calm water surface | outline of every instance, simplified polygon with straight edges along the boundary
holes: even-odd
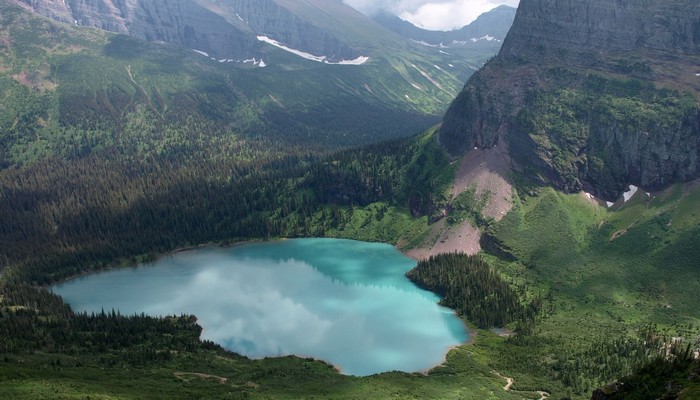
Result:
[[[302,239],[241,245],[230,248],[205,248],[167,256],[152,264],[94,274],[76,279],[51,288],[79,311],[119,310],[123,314],[144,313],[155,316],[187,313],[196,315],[204,329],[202,336],[238,353],[254,358],[295,354],[324,360],[340,368],[346,374],[365,375],[394,370],[413,372],[429,368],[443,361],[448,347],[462,343],[468,339],[464,325],[451,311],[437,305],[438,297],[415,286],[403,275],[416,264],[389,245],[330,239]]]

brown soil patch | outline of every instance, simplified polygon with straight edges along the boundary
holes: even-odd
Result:
[[[12,77],[22,85],[31,89],[43,92],[49,90],[53,90],[58,86],[50,79],[50,70],[48,66],[44,66],[41,70],[32,72],[23,71]]]
[[[483,215],[499,221],[512,207],[512,195],[513,187],[506,178],[511,170],[511,162],[504,145],[500,145],[486,150],[472,150],[461,159],[451,194],[453,198],[471,188],[475,188],[477,197],[481,196],[485,193],[489,193],[489,203],[484,207]],[[434,224],[423,245],[406,252],[407,255],[415,259],[424,259],[437,254],[456,252],[461,252],[474,255],[481,250],[480,243],[481,232],[468,221],[449,227],[444,218]]]
[[[476,194],[478,198],[485,193],[490,193],[490,199],[483,211],[484,216],[493,218],[498,221],[512,208],[512,186],[506,178],[511,170],[511,162],[504,144],[500,144],[490,149],[482,150],[472,150],[463,157],[456,175],[455,181],[452,191],[453,198],[466,191],[471,187],[476,187]]]
[[[480,238],[481,234],[478,228],[473,227],[468,220],[459,225],[448,227],[445,218],[433,224],[423,245],[405,252],[410,257],[417,260],[425,259],[440,254],[456,252],[461,252],[472,255],[477,253],[481,250],[480,243]]]

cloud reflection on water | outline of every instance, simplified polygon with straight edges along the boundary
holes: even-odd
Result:
[[[466,339],[464,328],[458,319],[437,306],[435,296],[416,288],[402,275],[415,264],[389,246],[329,239],[307,239],[235,247],[228,249],[208,248],[169,256],[148,267],[110,272],[113,276],[95,275],[57,287],[56,291],[79,309],[94,310],[116,308],[126,313],[143,312],[152,315],[191,313],[196,315],[204,328],[203,337],[253,358],[293,354],[322,359],[342,368],[345,373],[363,375],[392,370],[418,371],[441,362],[447,348]],[[78,290],[70,285],[88,285],[90,290]]]

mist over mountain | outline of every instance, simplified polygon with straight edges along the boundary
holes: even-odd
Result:
[[[495,54],[497,48],[472,48],[447,52],[415,43],[387,29],[340,1],[242,0],[211,1],[207,0],[144,1],[140,0],[96,1],[2,0],[7,41],[0,63],[10,69],[4,77],[12,90],[6,93],[5,103],[16,105],[0,111],[0,123],[6,135],[0,143],[0,158],[7,164],[53,155],[84,154],[94,149],[110,148],[132,122],[152,121],[153,129],[145,129],[137,140],[173,141],[186,124],[183,119],[199,119],[223,135],[242,135],[247,140],[283,142],[289,145],[331,147],[362,144],[414,134],[436,123],[469,76]],[[86,129],[96,129],[92,139],[57,143],[65,129],[71,137],[83,136]],[[133,144],[141,150],[158,148]],[[14,123],[18,116],[26,125]],[[41,129],[43,136],[32,135]]]
[[[523,0],[519,10],[497,8],[463,29],[450,32],[425,31],[390,15],[372,19],[335,0],[0,0],[0,393],[0,399],[31,400],[39,398],[296,399],[591,399],[696,399],[700,389],[700,279],[697,262],[700,258],[700,7],[695,0]],[[249,360],[205,339],[213,329],[193,315],[123,315],[118,309],[87,314],[75,311],[47,286],[114,267],[133,277],[167,254],[252,241],[273,241],[289,238],[340,238],[388,244],[420,261],[408,277],[463,318],[471,340],[447,351],[443,362],[427,372],[387,372],[359,378],[308,353],[272,356]],[[266,286],[278,273],[265,270],[256,291],[240,276],[234,289],[217,273],[189,273],[196,284],[159,290],[157,301],[175,305],[191,293],[207,311],[213,307],[200,297],[202,288],[222,286],[226,300],[241,299],[264,321],[270,309],[282,321],[260,330],[281,331],[300,321],[300,340],[315,342],[320,330],[368,348],[375,343],[362,316],[337,323],[314,313],[316,304],[336,313],[340,303],[333,290],[322,290],[323,299],[308,304]],[[396,291],[386,278],[396,273],[384,257],[371,257],[367,269],[339,252],[324,253],[322,264],[345,263],[322,279],[341,283],[355,293],[371,277],[368,289]],[[428,334],[453,311],[443,310],[437,320],[423,320],[415,308],[398,301],[396,321],[402,329]],[[371,4],[469,5],[473,0],[384,0]],[[236,316],[221,313],[227,333],[242,332]],[[364,296],[362,309],[383,309],[377,298]],[[404,351],[379,351],[382,358],[402,360]],[[295,266],[299,257],[279,253],[271,256]],[[310,240],[303,253],[314,254],[320,241]],[[269,257],[266,242],[254,252]],[[311,286],[321,280],[291,277]],[[307,298],[309,290],[289,290]],[[135,281],[123,296],[140,288]]]
[[[381,11],[373,17],[376,22],[400,35],[422,43],[435,46],[448,47],[489,46],[499,48],[511,27],[516,13],[516,9],[508,6],[500,6],[483,14],[470,24],[454,31],[433,31],[420,28],[405,20],[389,12]]]

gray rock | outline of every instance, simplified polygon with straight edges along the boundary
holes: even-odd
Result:
[[[240,59],[259,57],[262,44],[257,40],[256,35],[266,35],[288,46],[311,54],[328,57],[330,61],[355,58],[364,54],[346,38],[337,38],[331,30],[315,25],[314,16],[322,14],[324,9],[330,7],[339,8],[342,12],[359,14],[341,2],[326,0],[314,2],[291,2],[284,0],[224,0],[216,2],[205,0],[65,0],[13,0],[28,5],[37,13],[63,22],[128,34],[148,40],[166,42],[206,52],[215,58]]]
[[[689,0],[521,0],[515,21],[498,56],[472,77],[446,114],[439,139],[455,156],[476,147],[488,148],[503,140],[509,144],[511,157],[529,172],[564,190],[575,191],[584,188],[608,199],[616,199],[629,183],[651,190],[698,177],[700,170],[700,113],[696,100],[688,101],[684,91],[695,97],[700,93],[700,62],[700,2]],[[566,120],[555,121],[547,127],[533,126],[533,113],[541,112],[534,99],[541,93],[556,96],[566,90],[588,94],[586,102],[569,107],[565,111],[575,114],[583,135],[575,140],[568,138],[558,125]],[[600,108],[607,98],[630,105],[632,111],[641,117],[608,115],[617,110]],[[687,99],[675,108],[664,103],[665,99]],[[535,128],[545,131],[534,135]],[[654,114],[654,107],[663,111]]]

